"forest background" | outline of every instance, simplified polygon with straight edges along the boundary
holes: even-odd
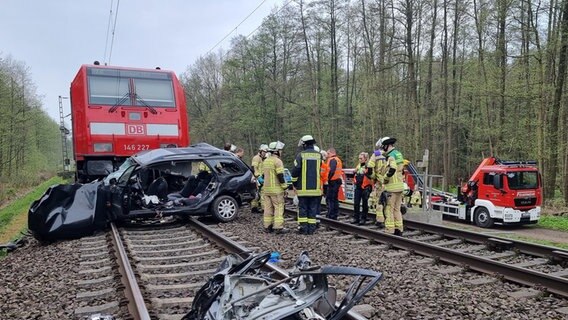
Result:
[[[376,141],[383,136],[397,137],[397,148],[411,161],[421,159],[425,149],[430,150],[430,172],[446,177],[437,183],[446,188],[467,179],[483,158],[491,155],[508,160],[537,160],[542,173],[546,203],[568,205],[568,109],[566,98],[566,73],[568,54],[568,0],[289,0],[267,17],[257,29],[247,36],[234,36],[228,49],[207,53],[192,63],[180,77],[186,92],[192,142],[204,141],[219,146],[229,142],[245,148],[248,162],[260,144],[278,140],[285,142],[284,161],[290,167],[301,135],[312,134],[323,149],[334,146],[348,167],[354,167],[359,151],[372,152]],[[0,56],[0,201],[14,192],[20,184],[28,184],[62,168],[59,124],[49,118],[43,110],[26,66],[10,57]]]

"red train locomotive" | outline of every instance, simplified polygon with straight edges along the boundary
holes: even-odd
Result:
[[[88,182],[104,176],[116,170],[125,159],[139,151],[167,147],[184,147],[189,145],[189,132],[184,91],[174,72],[157,69],[144,69],[96,65],[82,65],[72,83],[70,88],[74,157],[76,164],[76,179],[80,182]]]

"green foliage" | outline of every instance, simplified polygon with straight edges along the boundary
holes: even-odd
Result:
[[[0,232],[2,232],[3,228],[15,217],[22,214],[26,214],[32,202],[41,197],[41,196],[46,190],[50,186],[56,184],[64,183],[64,180],[59,177],[55,177],[44,182],[32,191],[24,196],[14,201],[9,205],[0,210]]]
[[[541,215],[540,219],[538,223],[538,226],[544,228],[568,232],[568,217],[560,216]]]
[[[56,172],[61,160],[61,147],[59,129],[58,124],[41,109],[41,102],[35,91],[35,86],[31,80],[29,68],[23,63],[8,57],[4,58],[0,55],[0,181],[14,181],[16,186],[23,186],[27,183],[37,181],[40,172]],[[7,194],[0,192],[0,201]]]
[[[488,1],[477,7],[460,0],[452,2],[437,2],[437,20],[433,21],[433,3],[412,1],[385,4],[380,1],[295,1],[267,17],[255,36],[234,38],[229,52],[209,55],[193,63],[182,78],[187,90],[193,141],[206,141],[219,146],[227,141],[244,147],[250,160],[259,144],[277,140],[285,141],[284,162],[290,167],[299,136],[313,134],[321,148],[335,147],[348,166],[352,166],[359,151],[373,151],[375,141],[384,136],[396,136],[398,149],[411,161],[421,158],[425,148],[430,150],[430,173],[445,176],[445,188],[468,178],[482,159],[490,155],[513,160],[538,160],[545,167],[553,154],[558,154],[558,172],[565,172],[566,163],[561,158],[568,145],[545,143],[551,135],[567,136],[566,125],[557,132],[550,132],[552,115],[559,114],[568,119],[567,103],[554,113],[550,107],[553,101],[560,44],[558,38],[543,33],[538,40],[531,36],[546,29],[525,20],[531,16],[537,21],[549,21],[544,12],[517,0],[509,2]],[[546,175],[543,170],[543,179],[561,184],[568,178]],[[440,15],[457,10],[455,15]],[[505,25],[506,30],[499,31],[500,25]],[[561,21],[560,16],[555,16],[554,21]],[[408,30],[411,38],[404,38]],[[387,10],[382,5],[394,6]],[[549,30],[558,30],[559,24]]]

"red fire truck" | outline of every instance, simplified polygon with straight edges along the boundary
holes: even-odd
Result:
[[[82,65],[72,83],[70,88],[74,157],[76,164],[76,179],[80,182],[88,182],[105,176],[119,167],[125,159],[139,151],[167,147],[184,147],[189,145],[189,132],[184,91],[174,72],[157,69],[144,69],[107,66],[100,66],[96,61],[94,65]]]
[[[446,215],[473,222],[479,226],[485,228],[490,227],[494,224],[533,224],[538,222],[540,216],[542,199],[542,187],[541,178],[535,162],[502,161],[494,157],[490,157],[483,160],[465,185],[461,187],[458,198],[453,201],[441,200],[437,202],[432,200],[432,209],[442,211]]]

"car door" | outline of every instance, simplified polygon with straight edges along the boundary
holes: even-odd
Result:
[[[110,204],[110,215],[112,220],[120,219],[121,218],[128,214],[131,208],[131,201],[130,194],[132,187],[130,184],[131,177],[137,166],[138,165],[132,165],[125,170],[123,174],[119,177],[115,183],[111,183],[109,187],[107,185],[109,197],[108,203]]]

